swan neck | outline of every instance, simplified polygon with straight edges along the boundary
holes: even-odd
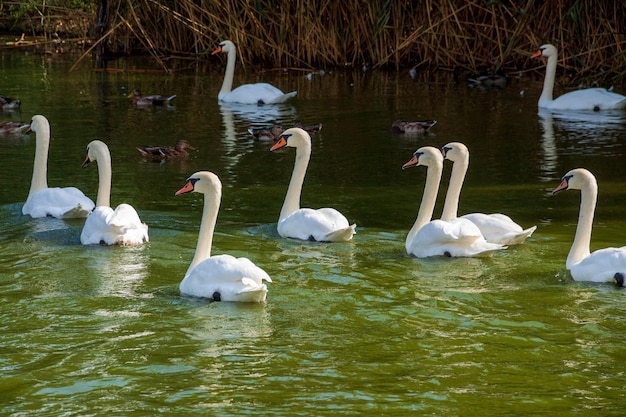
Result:
[[[597,198],[597,185],[592,183],[581,190],[581,201],[578,222],[575,237],[571,248],[567,258],[566,265],[568,269],[572,266],[580,262],[590,254],[590,246],[594,216]]]
[[[550,56],[547,61],[546,72],[544,79],[544,83],[542,93],[539,100],[540,104],[549,102],[553,101],[553,92],[556,73],[557,65],[557,56]]]
[[[43,189],[48,188],[47,181],[47,163],[49,148],[50,134],[50,130],[48,126],[40,126],[36,133],[36,146],[31,186],[28,197]]]
[[[99,183],[98,187],[96,205],[97,207],[101,206],[110,207],[110,198],[112,174],[111,161],[109,150],[100,152],[97,156],[97,162],[99,178]]]
[[[411,243],[421,228],[427,223],[431,221],[435,206],[438,190],[440,183],[442,174],[443,166],[442,164],[436,164],[428,167],[426,181],[422,198],[418,214],[415,222],[408,234],[405,245],[408,253]]]
[[[212,241],[220,205],[221,197],[221,193],[218,191],[214,191],[210,194],[205,194],[204,199],[204,205],[201,223],[197,245],[194,257],[188,269],[187,273],[188,273],[204,260],[210,258],[211,254]]]
[[[224,77],[222,86],[218,95],[218,98],[221,99],[232,91],[232,86],[233,82],[235,65],[236,61],[236,50],[234,47],[228,51],[227,56],[227,63]]]
[[[296,148],[296,154],[294,166],[288,189],[283,206],[280,213],[279,222],[294,212],[300,209],[300,198],[307,169],[310,158],[311,150],[310,144],[306,143]]]
[[[441,220],[450,221],[457,218],[460,195],[462,187],[469,164],[469,158],[464,158],[463,160],[455,161],[452,168],[449,184],[444,204]]]

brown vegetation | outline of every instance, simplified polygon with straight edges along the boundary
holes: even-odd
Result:
[[[97,43],[111,53],[151,53],[158,61],[168,55],[196,59],[210,53],[220,40],[229,39],[237,44],[241,65],[253,63],[267,67],[318,68],[361,67],[364,63],[376,68],[450,69],[461,67],[474,71],[518,70],[540,66],[528,61],[531,53],[544,43],[554,43],[560,51],[560,67],[579,79],[593,74],[594,79],[624,77],[626,71],[626,2],[605,0],[427,0],[419,1],[397,0],[256,0],[252,1],[230,0],[101,0],[107,6]]]

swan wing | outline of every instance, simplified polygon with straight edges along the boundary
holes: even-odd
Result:
[[[308,208],[301,208],[278,222],[278,232],[282,237],[321,242],[344,241],[350,240],[353,236],[356,225],[350,225],[347,219],[339,212],[335,209],[331,208],[324,208],[316,210]]]
[[[595,251],[576,264],[567,266],[574,280],[578,281],[605,282],[615,282],[615,275],[619,272],[622,276],[626,275],[626,246],[618,248],[606,248]]]
[[[114,211],[111,207],[101,206],[96,208],[86,221],[81,234],[81,243],[85,245],[95,244],[118,245],[135,245],[144,243],[149,241],[148,234],[148,226],[141,221],[137,213],[133,207],[127,204],[121,204]]]
[[[459,218],[449,222],[439,220],[435,220],[428,223],[421,228],[411,242],[407,243],[407,252],[421,258],[435,256],[467,257],[486,256],[491,256],[495,251],[506,248],[504,246],[487,242],[482,235],[477,227],[469,221]]]
[[[539,103],[539,107],[556,110],[598,110],[621,109],[626,108],[626,96],[611,92],[602,88],[591,88],[587,89],[573,91],[560,96],[552,101]]]
[[[56,187],[43,189],[29,197],[22,208],[23,214],[36,218],[50,216],[62,219],[69,218],[86,218],[95,206],[94,202],[83,194],[81,191],[74,187],[66,187],[62,188]]]
[[[522,244],[536,230],[536,226],[527,229],[523,229],[508,216],[500,213],[487,214],[481,213],[471,213],[461,216],[461,218],[468,220],[477,226],[483,236],[488,242],[506,245]]]
[[[298,93],[296,91],[285,94],[281,90],[270,84],[266,83],[258,83],[254,84],[245,84],[236,88],[219,99],[224,102],[247,104],[276,104],[284,102]]]
[[[211,257],[203,261],[187,273],[180,285],[181,293],[195,297],[214,298],[215,293],[219,293],[221,301],[261,302],[265,300],[267,292],[267,287],[262,281],[272,281],[267,273],[246,258],[236,258],[230,255],[225,254]]]

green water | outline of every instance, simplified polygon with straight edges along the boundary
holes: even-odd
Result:
[[[88,65],[68,74],[71,63],[53,57],[1,54],[0,94],[23,99],[21,111],[0,113],[1,120],[29,120],[35,114],[47,115],[52,129],[48,177],[49,186],[76,186],[95,199],[98,170],[80,168],[88,141],[98,138],[110,145],[113,167],[112,204],[131,203],[150,227],[150,243],[137,248],[85,247],[78,241],[83,222],[23,217],[20,208],[29,191],[35,135],[0,139],[0,415],[82,416],[199,415],[426,415],[430,416],[525,415],[622,416],[624,408],[626,307],[622,288],[574,282],[565,269],[565,258],[574,235],[579,199],[577,191],[549,194],[566,171],[582,165],[595,173],[601,186],[591,249],[624,245],[626,209],[626,115],[585,115],[586,120],[536,114],[540,82],[516,78],[503,92],[484,92],[453,84],[445,75],[412,79],[407,74],[331,73],[308,80],[303,74],[250,76],[248,81],[269,80],[287,92],[297,88],[299,95],[290,105],[250,110],[218,106],[216,98],[221,81],[222,61],[216,62],[211,73],[150,74],[94,72]],[[399,169],[420,145],[442,146],[451,141],[464,141],[472,153],[459,211],[506,212],[525,227],[539,226],[531,240],[487,259],[417,259],[406,255],[403,241],[416,216],[425,178],[423,168]],[[200,194],[173,196],[192,172],[208,169],[219,175],[225,187],[212,252],[248,257],[273,277],[266,304],[213,303],[179,296],[178,286],[194,253],[202,207]],[[359,226],[353,241],[341,244],[322,244],[281,239],[274,230],[294,162],[294,152],[269,152],[269,144],[254,141],[246,129],[263,122],[290,124],[297,120],[325,125],[315,140],[302,198],[304,207],[334,206]],[[159,164],[143,161],[134,146],[174,143],[182,137],[199,149],[188,161]],[[178,94],[175,108],[134,109],[125,96],[135,87],[146,93]],[[396,137],[388,129],[396,118],[439,120],[430,136]],[[451,167],[446,163],[444,187]]]

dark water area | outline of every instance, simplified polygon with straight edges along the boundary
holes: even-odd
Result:
[[[96,167],[81,168],[87,143],[98,138],[111,149],[113,174],[111,204],[131,203],[149,228],[150,243],[137,247],[82,246],[79,239],[84,220],[33,219],[20,213],[31,183],[35,135],[0,136],[0,415],[145,415],[178,413],[188,415],[484,415],[560,415],[615,416],[624,414],[624,291],[616,286],[574,282],[564,265],[575,232],[580,194],[574,191],[551,195],[563,174],[575,167],[585,167],[596,175],[600,187],[591,249],[623,245],[626,228],[626,113],[552,114],[536,110],[542,82],[512,75],[503,90],[481,90],[454,83],[449,74],[417,75],[372,72],[284,73],[258,71],[247,77],[238,69],[234,83],[268,81],[285,91],[299,90],[297,98],[281,106],[218,105],[217,96],[223,77],[222,60],[210,72],[152,73],[95,71],[88,62],[69,72],[74,61],[14,53],[0,53],[0,94],[22,99],[21,110],[0,112],[0,121],[28,121],[38,113],[50,119],[52,136],[48,160],[48,186],[76,186],[95,200],[98,178]],[[467,144],[472,157],[461,197],[460,212],[503,212],[525,227],[539,226],[528,242],[485,259],[417,259],[406,254],[404,240],[417,215],[425,180],[425,168],[400,169],[418,147],[430,145],[440,148],[452,140]],[[266,304],[215,303],[181,296],[178,287],[194,254],[202,208],[201,194],[173,196],[191,173],[208,169],[220,176],[224,189],[212,252],[248,257],[272,276]],[[246,129],[276,122],[288,127],[296,121],[324,126],[315,137],[301,201],[304,207],[335,207],[357,226],[357,235],[348,243],[327,244],[281,239],[275,228],[294,162],[293,148],[270,153],[271,143],[256,141]],[[158,163],[143,160],[136,146],[171,145],[183,138],[197,148],[187,160]],[[177,95],[172,107],[134,108],[126,97],[136,87],[146,94]],[[437,119],[428,135],[394,135],[390,123],[401,118],[412,120]],[[435,215],[439,217],[451,168],[446,162]],[[152,64],[139,60],[118,64],[137,70]]]

